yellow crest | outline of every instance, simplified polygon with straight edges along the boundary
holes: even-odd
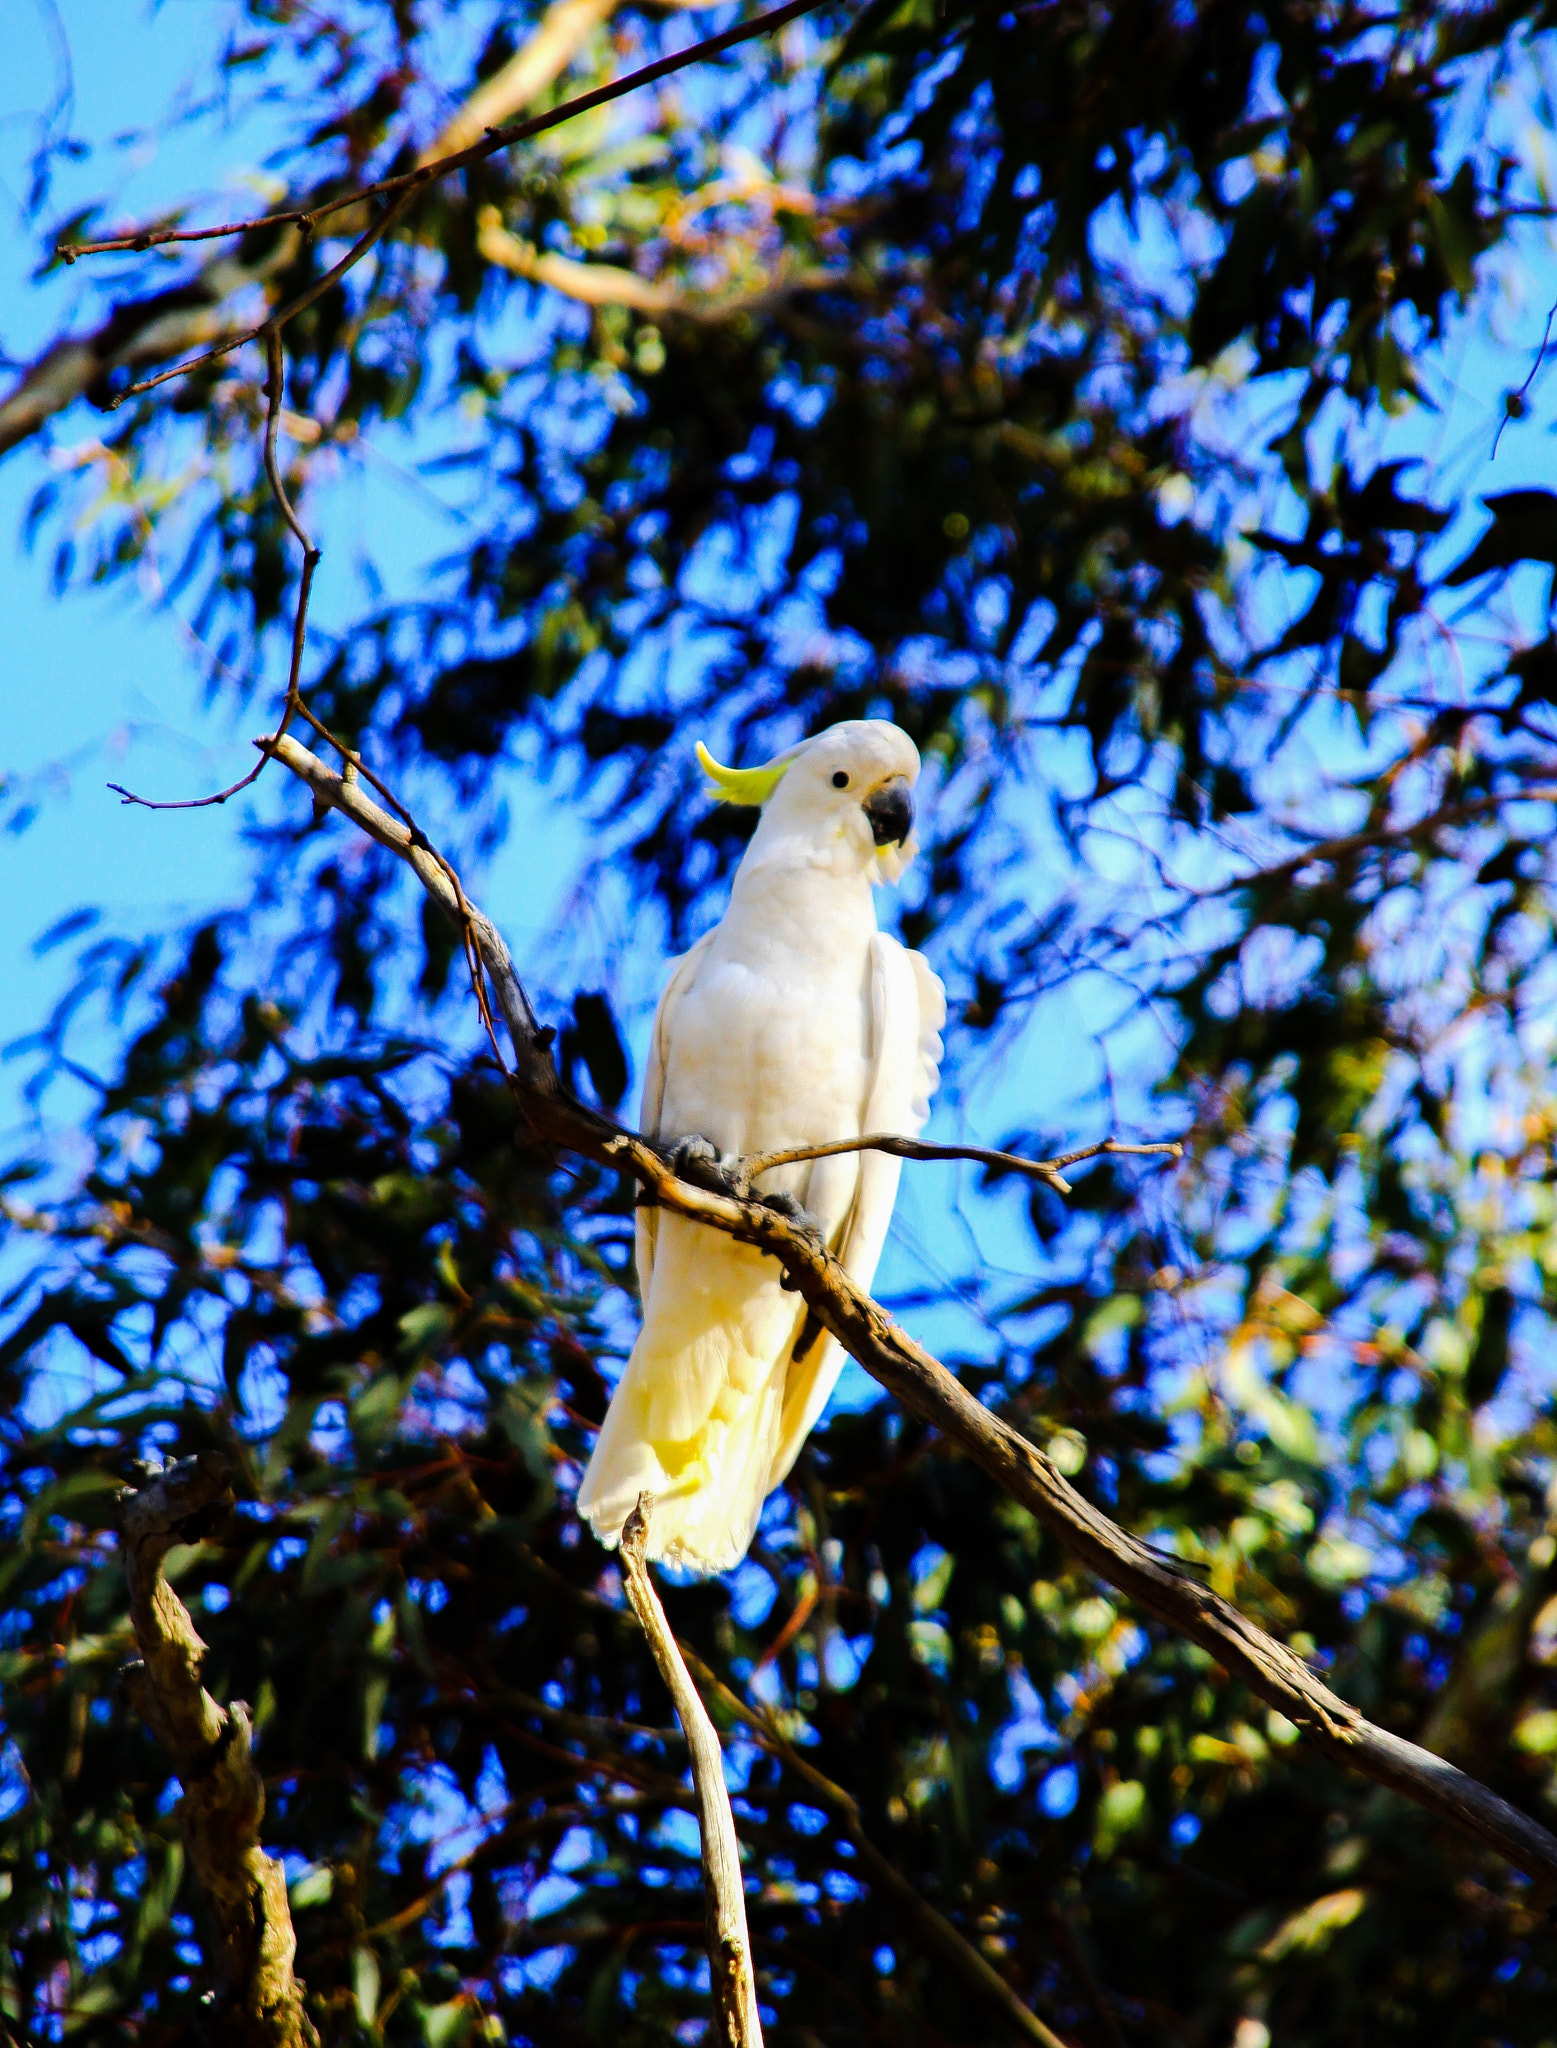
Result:
[[[707,792],[719,800],[739,806],[760,807],[769,799],[791,763],[794,750],[790,750],[764,766],[744,769],[731,768],[718,763],[700,739],[696,744],[696,755],[708,779]]]

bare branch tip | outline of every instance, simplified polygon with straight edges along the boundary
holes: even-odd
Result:
[[[646,1491],[639,1495],[623,1526],[620,1541],[620,1551],[630,1571],[638,1572],[643,1569],[645,1552],[654,1505],[654,1496]]]

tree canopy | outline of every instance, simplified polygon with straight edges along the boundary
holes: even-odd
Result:
[[[1541,379],[1481,406],[1469,455],[1437,429],[1487,371],[1490,308],[1542,259],[1557,22],[1543,5],[823,3],[781,29],[414,189],[370,252],[286,324],[279,459],[298,516],[328,552],[328,480],[392,430],[461,513],[447,559],[304,647],[304,697],[473,880],[505,832],[516,761],[551,776],[583,820],[580,892],[616,902],[636,948],[586,986],[533,989],[572,1083],[608,1110],[631,1098],[628,990],[715,915],[744,828],[701,799],[691,737],[744,762],[842,717],[891,716],[931,764],[922,856],[892,911],[952,990],[944,1130],[995,1100],[1008,1148],[1184,1136],[1177,1167],[1105,1158],[1067,1196],[993,1171],[966,1185],[902,1307],[954,1332],[959,1375],[1106,1510],[1307,1657],[1346,1700],[1548,1820],[1557,1801],[1557,1471],[1550,1361],[1557,1290],[1557,1093],[1552,1086],[1557,494],[1531,484],[1468,497],[1500,428],[1506,463],[1540,414]],[[613,1563],[579,1527],[570,1500],[633,1326],[630,1184],[523,1139],[449,940],[387,854],[355,845],[297,789],[253,828],[254,893],[196,931],[92,939],[35,1051],[40,1083],[69,1070],[81,1015],[107,1018],[120,1055],[94,1092],[79,1180],[19,1157],[0,1186],[13,1285],[0,1335],[0,2026],[20,2041],[175,2042],[200,2025],[209,1956],[158,1747],[115,1686],[132,1641],[113,1501],[139,1457],[219,1449],[238,1473],[234,1511],[167,1561],[205,1639],[211,1693],[249,1703],[313,2021],[326,2042],[667,2042],[701,2037],[708,1988],[684,1755]],[[676,1629],[729,1691],[767,1714],[768,1746],[720,1698],[763,2002],[775,2042],[984,2043],[1010,2030],[869,1863],[875,1851],[1067,2041],[1250,2047],[1548,2041],[1557,1948],[1528,1879],[1315,1753],[1208,1654],[1118,1601],[973,1464],[887,1400],[819,1430],[736,1575],[666,1593]],[[309,293],[382,214],[355,195],[738,19],[664,4],[233,0],[221,89],[281,109],[280,223],[90,256],[102,309],[0,393],[0,451],[76,437],[33,505],[62,582],[121,577],[154,549],[240,733],[275,727],[301,558],[264,471],[267,353],[252,340],[178,377],[131,389]],[[120,230],[96,216],[38,223],[46,252]]]

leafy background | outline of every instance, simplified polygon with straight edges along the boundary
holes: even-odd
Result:
[[[1546,1813],[1557,1755],[1551,869],[1557,500],[1543,488],[1552,48],[1544,9],[949,5],[818,12],[780,37],[438,188],[383,252],[288,333],[288,464],[329,566],[308,671],[313,707],[389,773],[515,940],[582,1089],[618,1100],[667,951],[715,916],[740,826],[699,799],[690,734],[746,760],[843,715],[894,716],[929,762],[926,851],[893,913],[949,981],[955,1018],[938,1129],[1023,1144],[1186,1133],[1182,1170],[1095,1169],[1068,1204],[951,1174],[916,1181],[882,1282],[895,1306],[1101,1503],[1305,1651],[1363,1710]],[[199,2023],[202,1948],[163,1766],[114,1686],[129,1640],[110,1514],[132,1456],[221,1445],[243,1475],[231,1524],[172,1560],[220,1697],[250,1700],[316,2020],[328,2041],[693,2041],[707,2011],[694,1834],[681,1756],[610,1562],[577,1529],[570,1495],[633,1327],[627,1192],[520,1146],[448,953],[397,871],[266,778],[213,915],[63,928],[61,997],[18,1049],[36,1118],[10,1143],[0,1366],[0,2023],[18,2040],[178,2041]],[[1201,1654],[1134,1620],[969,1468],[854,1379],[730,1579],[668,1593],[684,1637],[860,1804],[866,1833],[1058,2029],[1086,2044],[1550,2041],[1551,1932],[1526,1883],[1316,1758]],[[16,446],[36,549],[63,588],[122,587],[185,635],[194,694],[232,753],[271,716],[296,568],[256,462],[262,367],[252,351],[102,415],[120,372]],[[196,51],[180,131],[302,194],[409,162],[537,25],[534,12],[253,2]],[[794,1776],[732,1730],[729,1757],[773,2040],[984,2042],[998,2026],[861,1876],[847,1837]],[[114,148],[76,160],[66,114],[39,135],[29,244],[120,217]],[[727,18],[603,7],[558,96]],[[191,259],[137,257],[70,274],[77,328],[191,275]],[[237,304],[295,291],[328,253],[257,235],[240,246]],[[113,823],[185,865],[227,818]],[[47,784],[11,780],[9,822],[47,833]]]

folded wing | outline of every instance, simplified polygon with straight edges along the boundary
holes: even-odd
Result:
[[[871,1077],[862,1113],[861,1132],[916,1136],[928,1118],[930,1100],[938,1081],[946,1007],[944,988],[923,957],[886,934],[877,934],[871,949]],[[784,1479],[829,1400],[846,1355],[837,1341],[809,1316],[802,1322],[786,1377],[778,1440],[766,1484],[769,1491]],[[884,1152],[862,1152],[854,1201],[832,1245],[837,1257],[859,1288],[870,1289],[890,1223],[903,1161]]]

